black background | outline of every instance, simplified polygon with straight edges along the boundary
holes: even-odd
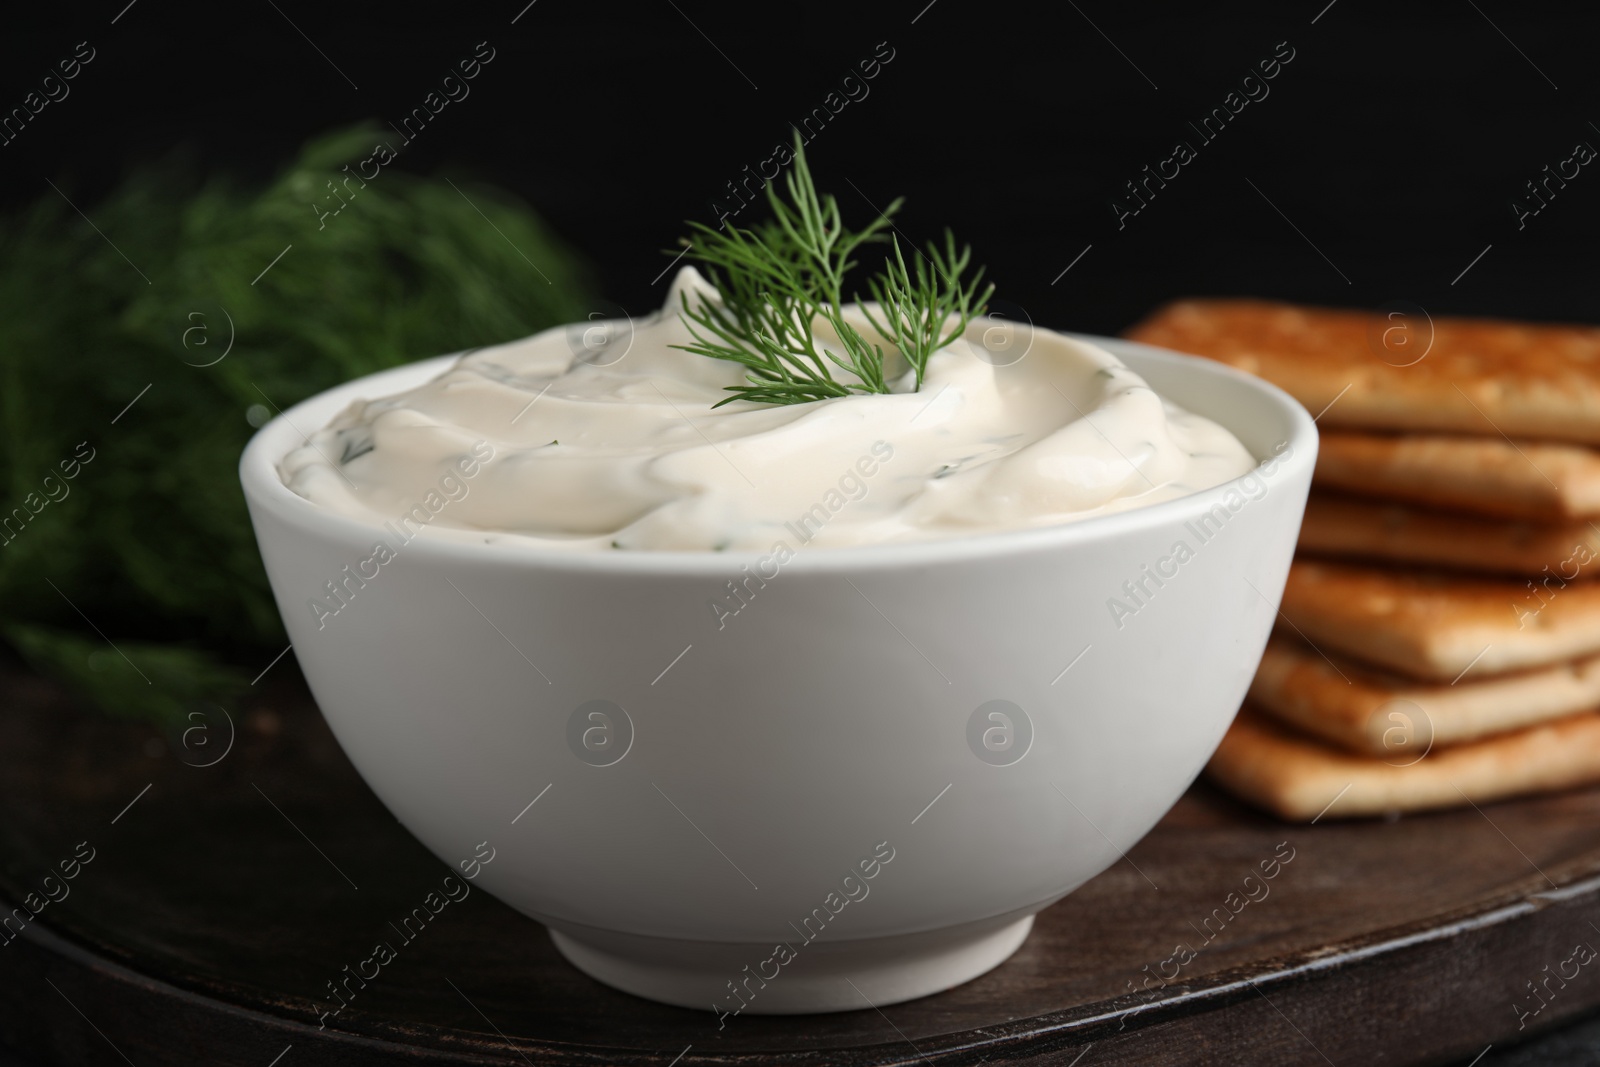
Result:
[[[631,4],[538,0],[450,7],[250,0],[224,6],[112,0],[36,15],[10,11],[0,47],[0,107],[10,109],[83,39],[98,51],[94,62],[10,144],[0,148],[0,202],[13,207],[50,193],[47,176],[91,202],[133,162],[189,143],[212,165],[262,177],[311,134],[354,120],[398,121],[484,40],[496,58],[402,153],[400,165],[426,174],[447,163],[520,192],[594,265],[601,293],[635,313],[658,304],[667,281],[656,281],[686,218],[715,221],[710,202],[747,164],[753,167],[881,41],[895,58],[811,141],[812,167],[857,224],[897,194],[909,198],[899,228],[917,243],[948,225],[973,246],[1006,300],[1045,326],[1111,333],[1176,295],[1251,294],[1318,303],[1374,306],[1407,299],[1431,311],[1593,321],[1591,250],[1600,222],[1600,176],[1583,171],[1520,231],[1510,201],[1581,140],[1600,147],[1594,54],[1600,10],[1544,10],[1492,0],[1428,4],[1332,3],[1189,5],[1181,10],[1092,0],[1057,7],[950,0],[784,6],[656,0]],[[1207,146],[1188,128],[1285,40],[1296,58]],[[1120,231],[1110,202],[1142,167],[1163,160],[1182,137],[1199,155]]]

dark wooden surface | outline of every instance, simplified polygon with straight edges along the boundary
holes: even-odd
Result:
[[[1540,1012],[1525,983],[1545,979],[1582,941],[1600,946],[1600,792],[1591,791],[1392,821],[1283,826],[1200,785],[1122,862],[1040,916],[1030,941],[1004,966],[953,991],[885,1009],[805,1017],[734,1017],[720,1032],[714,1016],[643,1001],[598,985],[561,961],[542,928],[480,891],[449,907],[321,1031],[313,1001],[329,1002],[324,984],[361,959],[447,872],[365,789],[313,707],[288,658],[232,716],[237,737],[223,758],[229,724],[218,711],[186,738],[83,713],[49,684],[10,669],[0,676],[0,896],[16,903],[85,840],[97,854],[20,937],[0,947],[0,1044],[36,1064],[216,1064],[291,1067],[314,1063],[674,1063],[937,1063],[1214,1063],[1465,1064],[1483,1049],[1554,1027],[1600,1005],[1600,960],[1550,988]],[[1200,926],[1285,841],[1295,858],[1209,942]],[[1183,942],[1200,952],[1158,993],[1137,992]]]

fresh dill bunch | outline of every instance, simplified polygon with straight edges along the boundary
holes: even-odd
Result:
[[[773,218],[753,229],[689,222],[688,257],[705,266],[721,302],[701,298],[693,308],[684,292],[681,314],[694,340],[679,349],[744,365],[748,384],[726,387],[733,395],[715,406],[742,400],[774,404],[793,404],[863,393],[890,393],[884,365],[892,353],[914,372],[914,389],[920,389],[928,357],[958,337],[994,292],[992,284],[978,294],[983,272],[979,267],[970,282],[960,280],[971,259],[970,248],[958,248],[947,230],[943,249],[935,247],[930,257],[916,256],[914,269],[908,269],[897,238],[887,233],[904,200],[897,197],[878,218],[859,231],[846,229],[835,197],[818,194],[797,132],[793,166],[785,178],[787,203],[769,182],[766,191]],[[893,256],[866,284],[882,316],[861,309],[878,338],[871,340],[843,316],[845,278],[857,264],[854,256],[864,244],[890,242]],[[831,336],[819,336],[819,322]]]
[[[238,455],[262,417],[340,382],[425,356],[508,340],[582,317],[589,304],[586,272],[529,207],[489,186],[411,174],[392,164],[361,187],[342,178],[393,134],[374,124],[319,136],[267,180],[252,183],[215,172],[193,152],[137,168],[100,199],[82,199],[66,175],[54,180],[94,221],[92,227],[53,189],[19,210],[0,213],[0,442],[0,517],[13,520],[0,540],[0,663],[14,655],[97,708],[182,730],[196,708],[216,717],[288,643],[258,552],[238,478]],[[39,502],[81,441],[95,453],[59,500]],[[351,200],[321,227],[318,215],[334,205],[333,181]]]

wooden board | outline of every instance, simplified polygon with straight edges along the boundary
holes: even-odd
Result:
[[[314,1002],[331,1003],[324,984],[358,961],[447,872],[370,794],[343,756],[286,658],[251,701],[230,711],[237,735],[224,756],[229,726],[219,711],[186,739],[80,712],[53,686],[12,668],[0,671],[0,896],[17,903],[86,840],[95,856],[15,939],[0,945],[0,1044],[40,1063],[249,1065],[362,1064],[974,1064],[990,1061],[1077,1064],[1464,1063],[1488,1045],[1528,1035],[1600,1005],[1600,963],[1562,967],[1578,943],[1600,941],[1600,792],[1590,791],[1386,822],[1280,825],[1199,784],[1124,861],[1040,915],[1033,934],[1013,959],[982,978],[934,997],[887,1008],[809,1017],[733,1017],[720,1031],[714,1015],[656,1005],[603,987],[563,963],[542,928],[480,891],[445,910],[321,1030]],[[1246,875],[1289,849],[1294,855],[1256,900],[1242,905]]]

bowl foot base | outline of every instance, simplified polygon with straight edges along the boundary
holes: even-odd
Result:
[[[782,945],[679,940],[626,934],[581,927],[550,928],[550,937],[563,956],[581,971],[606,984],[641,997],[683,1007],[712,1009],[719,1013],[792,1014],[867,1009],[921,997],[964,983],[999,965],[1021,946],[1034,922],[1031,914],[906,935],[835,942],[794,938]]]

